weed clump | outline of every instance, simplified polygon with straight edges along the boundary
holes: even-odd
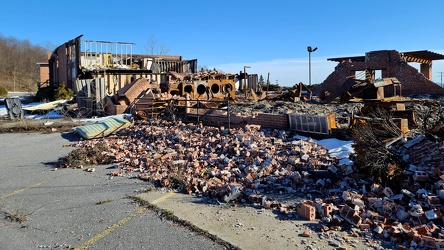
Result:
[[[63,83],[55,90],[54,95],[55,100],[69,100],[73,98],[74,94],[73,90],[71,89],[67,89],[64,83]]]
[[[11,222],[15,222],[22,223],[28,220],[29,216],[29,214],[26,214],[20,211],[15,212],[11,213],[6,213],[5,218],[5,219],[9,219]]]
[[[70,152],[65,158],[61,160],[60,167],[67,168],[81,168],[86,165],[109,164],[113,162],[113,159],[106,154],[108,150],[108,146],[104,143],[99,143],[93,146],[88,146],[76,149]]]
[[[7,97],[8,93],[8,91],[2,86],[0,86],[0,97]]]

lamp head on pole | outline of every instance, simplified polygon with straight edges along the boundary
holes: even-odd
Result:
[[[317,50],[318,48],[317,47],[313,48],[310,46],[308,46],[307,49],[308,52],[313,52]]]

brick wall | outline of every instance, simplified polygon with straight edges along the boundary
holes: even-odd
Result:
[[[334,71],[326,78],[322,84],[318,86],[314,86],[312,89],[313,93],[317,94],[318,96],[320,93],[327,92],[325,91],[333,92],[341,86],[347,79],[348,78],[345,77],[350,76],[351,67],[351,63],[349,62],[343,62],[345,63],[340,63],[336,66]]]
[[[395,77],[402,83],[402,95],[423,94],[444,94],[444,88],[441,88],[439,85],[428,79],[414,67],[410,66],[407,62],[402,59],[400,53],[395,50],[384,50],[382,51],[375,51],[366,53],[365,57],[365,61],[361,62],[357,61],[352,62],[348,61],[340,63],[335,67],[335,71],[331,73],[321,85],[312,90],[317,94],[319,94],[326,91],[333,92],[343,84],[348,76],[354,75],[355,71],[363,71],[367,69],[382,70],[382,78]]]
[[[271,128],[287,130],[289,129],[289,122],[287,114],[272,114],[260,113],[253,116],[248,116],[234,115],[230,116],[230,126],[235,127],[244,126],[248,124],[259,125],[263,128]],[[202,121],[209,125],[218,126],[227,126],[227,117],[202,117]]]
[[[260,113],[255,116],[249,120],[248,124],[262,125],[260,127],[269,128],[283,129],[285,130],[289,128],[289,126],[288,115],[284,114],[283,115],[279,114],[270,114]]]

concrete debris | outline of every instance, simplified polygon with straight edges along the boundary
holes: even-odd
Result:
[[[236,105],[230,106],[230,111],[234,114],[238,113],[245,114],[259,113],[282,114],[296,113],[297,114],[325,115],[335,113],[338,119],[347,119],[353,111],[359,110],[363,107],[363,103],[348,103],[341,105],[326,105],[315,101],[301,102],[268,101],[263,100],[256,103],[252,102],[241,105]]]

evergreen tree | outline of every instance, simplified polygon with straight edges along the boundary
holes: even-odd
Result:
[[[259,84],[265,84],[264,77],[261,75],[260,74],[259,80]]]

